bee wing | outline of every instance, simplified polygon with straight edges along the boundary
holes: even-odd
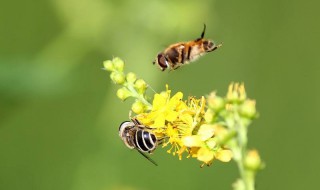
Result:
[[[158,166],[158,164],[147,155],[143,152],[137,149],[136,149],[139,153],[152,163],[156,166]]]

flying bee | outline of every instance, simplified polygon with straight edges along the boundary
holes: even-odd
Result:
[[[157,166],[157,163],[150,158],[146,153],[147,153],[151,154],[155,149],[160,141],[157,138],[154,133],[151,132],[152,129],[147,126],[142,125],[137,119],[131,119],[131,121],[126,121],[120,124],[119,131],[119,135],[122,140],[126,146],[130,149],[135,149],[142,155],[155,165]]]
[[[206,39],[203,38],[205,34],[206,26],[204,23],[204,28],[201,35],[198,39],[192,41],[175,43],[166,48],[163,52],[159,53],[156,58],[153,62],[153,64],[157,64],[163,72],[166,69],[174,70],[185,64],[192,62],[196,60],[201,56],[209,52],[211,52],[222,46],[222,44],[216,45],[215,45],[213,41]]]

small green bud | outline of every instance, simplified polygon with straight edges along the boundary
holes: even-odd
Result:
[[[126,88],[124,87],[117,90],[117,97],[123,101],[127,99],[127,98],[131,96],[131,92]]]
[[[262,168],[262,162],[259,155],[257,150],[251,150],[249,151],[248,151],[246,156],[244,162],[245,167],[251,170],[255,171]]]
[[[122,85],[120,84],[123,84],[125,81],[125,77],[123,73],[116,72],[112,72],[110,75],[110,77],[114,83]]]
[[[134,113],[139,114],[144,112],[145,108],[144,104],[140,101],[136,101],[132,104],[132,108],[131,108]]]
[[[136,74],[132,72],[129,72],[126,77],[126,80],[130,83],[134,83],[135,82],[137,78],[136,79]]]
[[[112,63],[113,61],[114,67],[115,69],[121,72],[123,71],[124,67],[124,61],[118,57],[114,57],[116,58],[113,58]]]
[[[104,68],[109,71],[113,71],[114,69],[114,68],[113,64],[111,60],[107,60],[103,62]]]
[[[138,79],[138,81],[137,79],[134,85],[137,90],[140,94],[143,94],[145,91],[147,87],[147,83],[142,79]]]
[[[232,184],[234,185],[232,185],[234,190],[246,190],[246,186],[243,180],[241,179],[237,179],[237,181]]]
[[[220,111],[222,108],[223,110],[223,108],[225,104],[224,99],[216,95],[215,92],[212,92],[207,98],[208,103],[209,107],[215,111]]]
[[[253,118],[255,115],[256,117],[256,102],[253,100],[245,100],[243,104],[241,105],[240,110],[239,109],[241,115],[246,116],[244,117]]]

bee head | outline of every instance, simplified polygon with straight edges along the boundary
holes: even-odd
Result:
[[[124,121],[126,122],[122,122],[119,127],[119,135],[122,140],[127,147],[131,149],[135,148],[134,147],[130,140],[129,138],[128,140],[128,134],[130,133],[130,129],[134,126],[134,123],[129,121]]]
[[[203,47],[206,52],[210,52],[215,50],[216,49],[222,46],[222,44],[217,45],[212,42],[213,41],[208,40],[204,40],[203,43]]]
[[[157,63],[160,67],[163,72],[167,67],[168,69],[169,64],[168,66],[168,62],[164,54],[163,53],[159,53],[157,56],[156,61],[155,59],[154,63]]]
[[[206,52],[209,52],[214,50],[216,46],[215,46],[213,42],[208,40],[204,40],[203,43],[203,47]]]

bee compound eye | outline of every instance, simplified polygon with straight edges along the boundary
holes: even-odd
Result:
[[[133,126],[133,123],[129,121],[125,121],[121,123],[119,127],[119,132],[121,132],[126,128],[130,126]]]
[[[165,70],[166,69],[168,64],[166,59],[164,55],[164,54],[161,53],[160,55],[159,53],[157,57],[159,66],[163,69],[161,70]]]
[[[207,51],[208,53],[208,51],[212,51],[215,47],[214,43],[211,41],[204,41],[203,44],[203,46],[206,52]]]

